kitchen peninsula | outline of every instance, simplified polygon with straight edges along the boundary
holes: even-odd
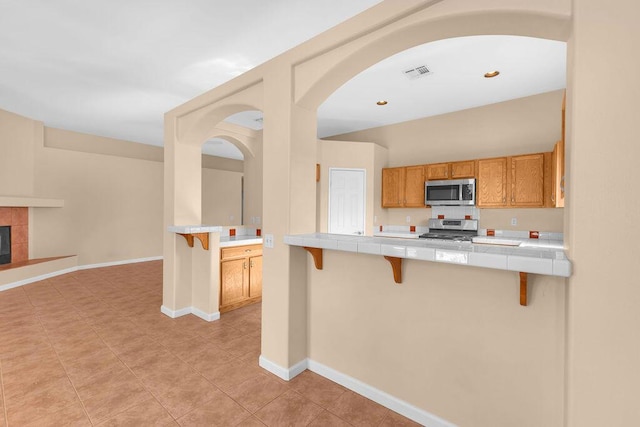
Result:
[[[517,246],[504,246],[500,244],[482,244],[441,241],[437,242],[424,240],[380,237],[350,236],[324,233],[301,234],[284,236],[284,242],[289,245],[303,247],[313,255],[318,269],[322,269],[322,251],[317,251],[324,249],[374,255],[381,255],[391,263],[396,284],[402,282],[401,272],[403,259],[437,262],[520,272],[521,298],[521,305],[527,305],[527,273],[552,276],[569,277],[571,273],[571,264],[562,248],[550,245],[546,242],[536,245],[536,239],[527,239]]]
[[[262,239],[259,229],[240,226],[175,225],[167,227],[169,231],[182,237],[185,258],[190,257],[192,273],[196,279],[192,291],[194,296],[193,305],[177,312],[172,311],[163,306],[162,311],[173,318],[184,314],[191,313],[208,321],[219,320],[220,313],[261,301],[262,279]]]

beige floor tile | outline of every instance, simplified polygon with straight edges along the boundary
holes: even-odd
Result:
[[[79,401],[58,411],[39,418],[27,421],[20,426],[24,427],[79,427],[90,426],[92,425],[81,403]]]
[[[263,427],[266,425],[260,421],[254,416],[246,419],[237,425],[237,427]]]
[[[144,382],[148,389],[152,392],[154,396],[176,420],[198,407],[215,398],[219,391],[216,387],[202,377],[194,374],[172,379],[169,383],[162,381],[162,377],[150,378],[146,378]]]
[[[222,392],[218,391],[213,399],[183,416],[178,419],[178,423],[182,426],[191,426],[195,427],[202,426],[234,426],[252,416],[245,409]]]
[[[387,416],[383,420],[380,425],[380,427],[412,427],[416,426],[419,427],[421,424],[415,422],[399,414],[389,410]]]
[[[274,400],[255,413],[256,417],[269,426],[306,426],[317,416],[324,410],[320,407],[292,390],[290,390]]]
[[[134,375],[129,372],[123,372],[105,371],[93,377],[93,381],[77,389],[78,394],[91,420],[94,424],[107,420],[125,411],[126,410],[152,398],[151,394],[147,391]]]
[[[326,407],[337,400],[347,389],[319,375],[307,370],[294,378],[290,382],[290,387],[298,392],[305,397],[322,407]]]
[[[348,421],[356,425],[415,425],[408,420],[311,372],[305,372],[289,383],[259,367],[261,304],[255,304],[223,314],[219,321],[207,322],[190,315],[172,319],[161,313],[158,308],[162,303],[162,261],[152,262],[79,271],[0,293],[0,368],[3,380],[4,396],[0,395],[0,427],[5,426],[5,408],[10,426],[31,426],[100,425],[113,426],[168,425],[235,425],[247,427],[285,425],[342,426]]]
[[[250,378],[243,382],[229,389],[227,394],[250,412],[253,413],[286,392],[288,388],[263,374]]]
[[[325,410],[322,411],[309,425],[309,427],[348,427],[352,425],[350,424],[331,413]]]
[[[162,427],[177,426],[177,422],[173,418],[166,410],[166,409],[159,404],[156,399],[149,399],[124,411],[112,418],[100,424],[100,427],[133,427],[146,426]]]
[[[39,386],[24,393],[20,393],[13,397],[7,397],[5,400],[8,422],[9,425],[21,426],[36,419],[51,415],[73,404],[78,403],[78,398],[68,378],[64,377],[58,379],[40,384]]]
[[[366,426],[377,425],[382,421],[389,411],[389,410],[378,404],[364,397],[350,391],[346,391],[336,401],[329,405],[326,409],[336,415],[340,418],[356,426]]]
[[[245,363],[237,360],[221,365],[209,372],[202,374],[223,391],[227,392],[236,386],[252,378],[262,375],[262,370],[254,365]]]

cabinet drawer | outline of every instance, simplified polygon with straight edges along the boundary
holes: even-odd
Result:
[[[252,256],[261,255],[262,253],[262,245],[258,244],[259,245],[248,245],[231,247],[225,248],[221,248],[221,260]]]

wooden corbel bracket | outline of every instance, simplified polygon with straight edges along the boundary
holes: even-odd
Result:
[[[527,306],[527,283],[528,277],[527,273],[523,272],[519,272],[520,280],[520,305],[523,306]]]
[[[177,233],[185,238],[189,247],[194,248],[194,237],[198,239],[201,243],[204,250],[209,250],[209,233],[188,233],[190,234]]]
[[[311,254],[314,260],[314,263],[317,270],[322,270],[323,268],[323,252],[322,248],[306,247],[302,247]]]
[[[400,284],[402,283],[402,274],[401,270],[402,266],[402,258],[388,256],[384,256],[385,259],[391,264],[395,283]]]

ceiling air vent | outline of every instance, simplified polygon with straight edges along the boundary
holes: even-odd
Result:
[[[420,66],[418,66],[414,68],[407,70],[406,69],[403,73],[410,79],[415,79],[420,77],[424,77],[432,72],[424,65]]]

